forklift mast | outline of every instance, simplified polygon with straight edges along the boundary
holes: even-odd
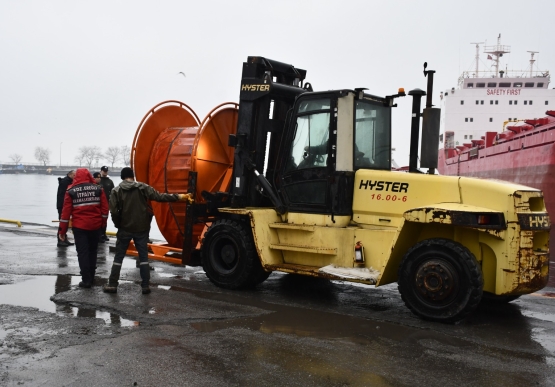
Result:
[[[235,147],[233,174],[231,189],[231,206],[236,208],[268,206],[273,205],[279,208],[279,199],[268,182],[274,182],[276,163],[288,113],[293,106],[297,96],[301,94],[312,90],[309,83],[304,84],[306,71],[284,63],[260,57],[248,57],[248,61],[243,63],[237,131],[236,135],[230,135],[228,145]],[[261,186],[267,196],[260,195],[256,190],[257,185]]]

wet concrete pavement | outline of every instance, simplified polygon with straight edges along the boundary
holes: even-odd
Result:
[[[228,291],[213,286],[200,269],[152,262],[152,294],[140,294],[140,276],[132,259],[125,259],[118,294],[104,294],[101,289],[110,269],[113,256],[106,245],[101,245],[96,282],[92,289],[77,288],[79,270],[74,248],[56,248],[55,228],[27,225],[22,229],[0,225],[0,386],[134,386],[278,386],[445,386],[554,386],[555,379],[555,289],[550,288],[503,306],[482,305],[469,319],[455,326],[417,320],[404,306],[394,285],[378,288],[275,273],[254,291]]]

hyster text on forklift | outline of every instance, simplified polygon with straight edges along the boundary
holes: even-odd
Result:
[[[166,221],[178,221],[175,237],[166,238],[175,247],[183,248],[182,263],[202,265],[210,281],[223,288],[233,289],[256,286],[264,281],[273,270],[379,286],[395,282],[407,307],[423,319],[454,323],[470,314],[484,298],[500,302],[507,302],[545,287],[548,279],[550,223],[541,190],[503,182],[436,175],[440,109],[432,108],[433,70],[423,70],[428,79],[427,93],[416,88],[408,93],[413,99],[409,173],[391,171],[391,114],[395,98],[406,95],[402,89],[395,95],[379,97],[364,92],[363,88],[315,92],[305,80],[306,72],[291,65],[261,57],[250,57],[243,65],[239,104],[229,104],[223,109],[215,108],[201,124],[185,104],[157,106],[149,112],[139,127],[133,146],[132,161],[139,179],[167,192],[178,192],[183,181],[189,191],[196,194],[196,201],[181,209],[175,204],[154,208],[157,221],[163,233]],[[171,120],[179,109],[186,110],[190,119],[180,127]],[[422,117],[421,168],[429,168],[428,173],[421,173],[417,167],[418,147]],[[426,95],[426,107],[421,113],[421,98]],[[152,125],[145,121],[159,114]],[[161,214],[155,211],[170,211],[172,216]]]

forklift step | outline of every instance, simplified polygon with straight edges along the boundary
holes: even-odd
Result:
[[[271,271],[278,271],[295,274],[305,275],[333,280],[356,282],[374,286],[380,273],[372,269],[366,269],[366,273],[364,268],[333,268],[337,270],[329,272],[329,266],[323,267],[324,268],[318,267],[295,264],[281,263],[283,264],[268,265],[264,265],[264,268]]]
[[[309,253],[331,255],[337,255],[337,248],[327,247],[316,247],[303,245],[281,244],[270,244],[270,248],[276,250],[282,250],[302,252]]]
[[[311,225],[302,225],[290,223],[270,223],[269,226],[270,228],[277,229],[296,230],[301,231],[314,232],[315,230],[315,226]]]

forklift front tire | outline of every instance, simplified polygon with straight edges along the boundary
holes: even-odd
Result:
[[[213,223],[206,232],[202,242],[201,252],[203,268],[210,281],[220,287],[230,289],[237,289],[255,286],[259,280],[262,269],[254,244],[251,230],[242,223],[227,219],[222,219]]]

